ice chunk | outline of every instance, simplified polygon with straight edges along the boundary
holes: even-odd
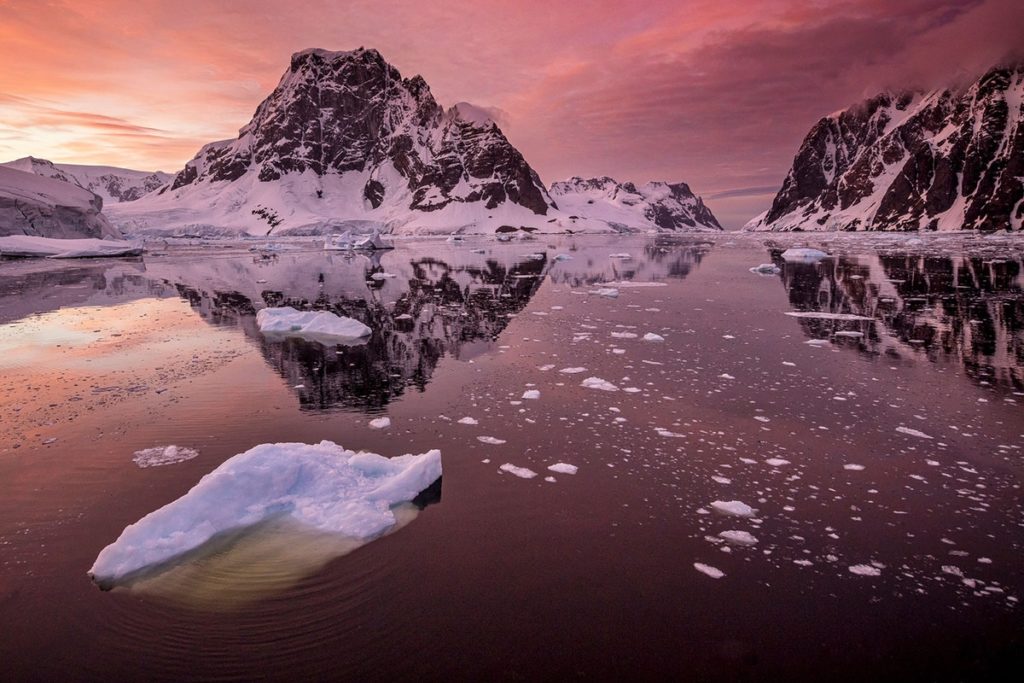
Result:
[[[895,429],[895,431],[911,436],[924,439],[932,439],[932,437],[918,430],[911,428],[900,426]]]
[[[591,294],[607,298],[617,298],[619,295],[619,290],[615,288],[600,288],[589,293]]]
[[[754,510],[748,505],[740,501],[720,501],[716,500],[710,504],[710,507],[722,514],[729,516],[748,517],[754,517]]]
[[[572,475],[576,474],[579,471],[577,466],[565,463],[557,463],[552,465],[548,466],[548,470],[558,473]]]
[[[765,463],[773,467],[779,467],[790,464],[790,461],[784,459],[778,458],[770,458],[765,460]]]
[[[758,539],[748,532],[741,530],[727,530],[719,533],[718,536],[730,543],[735,545],[750,546],[758,543]]]
[[[780,255],[784,260],[792,262],[798,262],[813,263],[829,257],[828,253],[812,248],[789,248]]]
[[[341,317],[326,311],[309,311],[301,312],[291,307],[264,308],[257,313],[257,323],[261,332],[267,335],[296,336],[318,341],[338,343],[360,340],[371,334],[371,329],[359,321],[351,318]]]
[[[863,465],[851,463],[848,463],[843,466],[845,470],[852,471],[862,471],[866,468]]]
[[[725,576],[724,572],[712,566],[698,562],[693,563],[693,565],[696,570],[712,578],[717,579],[721,578]]]
[[[869,317],[852,314],[835,313],[816,311],[790,311],[785,313],[787,316],[800,318],[832,320],[843,321],[871,321],[875,319]]]
[[[603,379],[596,377],[588,377],[581,384],[582,387],[607,391],[618,391],[618,387],[611,383]]]
[[[466,416],[456,421],[460,424],[469,425],[477,425],[479,421],[474,418]]]
[[[646,333],[643,337],[643,341],[654,342],[660,342],[664,341],[664,337],[660,335],[653,333]]]
[[[133,461],[138,467],[143,468],[162,466],[174,464],[190,460],[198,456],[198,450],[172,445],[150,448],[137,451],[133,455]]]
[[[882,573],[879,568],[869,564],[858,564],[847,567],[850,573],[862,576],[878,576]]]
[[[518,477],[525,479],[533,478],[537,476],[537,473],[527,468],[517,466],[510,463],[504,463],[499,468],[500,471],[506,472]]]
[[[560,373],[565,374],[576,374],[586,372],[587,368],[583,367],[567,367],[559,370]]]
[[[535,400],[540,398],[540,390],[531,389],[526,391],[522,395],[522,399],[531,400]]]
[[[384,417],[375,418],[368,423],[370,428],[377,429],[383,429],[387,428],[391,426],[391,421],[389,417],[384,416]]]
[[[491,445],[498,445],[505,444],[507,441],[490,436],[478,436],[477,440],[483,443]]]
[[[750,272],[761,275],[775,275],[780,273],[780,269],[772,263],[763,263],[749,269]]]
[[[100,585],[108,586],[143,569],[168,562],[200,546],[218,534],[243,529],[271,518],[285,516],[319,531],[367,541],[382,535],[397,523],[391,507],[412,500],[442,476],[441,453],[435,449],[420,455],[405,455],[389,459],[373,453],[349,451],[329,440],[317,444],[289,443],[262,444],[233,457],[202,478],[187,494],[127,527],[115,542],[101,551],[89,573]]]

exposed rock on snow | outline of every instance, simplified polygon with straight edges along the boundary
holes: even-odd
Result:
[[[70,164],[56,164],[48,160],[35,158],[30,156],[4,163],[0,165],[9,168],[70,183],[98,195],[106,205],[134,201],[166,184],[174,177],[170,174],[161,172],[149,172],[113,167]]]
[[[148,567],[164,564],[204,544],[218,534],[243,529],[275,516],[287,516],[318,531],[334,533],[353,539],[370,540],[383,534],[397,523],[391,507],[412,500],[442,476],[440,451],[433,450],[421,455],[406,455],[390,459],[371,453],[349,451],[327,440],[318,444],[284,443],[260,445],[231,458],[200,480],[187,494],[127,527],[115,542],[101,551],[89,573],[100,586],[108,587]]]
[[[634,229],[669,231],[693,231],[722,230],[721,225],[699,197],[695,196],[685,183],[650,182],[638,188],[632,182],[620,183],[610,177],[588,178],[574,177],[551,185],[550,194],[564,213],[606,222],[610,226],[623,230]]]
[[[102,199],[93,193],[67,182],[4,167],[0,167],[0,235],[25,235],[53,238],[120,238],[120,234],[107,220],[101,212],[103,205]]]
[[[283,336],[298,336],[316,341],[337,342],[349,342],[363,339],[371,334],[371,329],[359,321],[351,318],[341,317],[327,311],[298,311],[292,307],[264,308],[257,313],[257,323],[261,332],[265,334],[275,334]]]
[[[1024,62],[994,68],[965,88],[919,92],[883,93],[852,107],[821,119],[806,137],[771,208],[745,227],[754,230],[1022,230],[1024,219]]]

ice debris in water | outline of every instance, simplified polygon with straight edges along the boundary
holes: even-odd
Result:
[[[852,463],[848,463],[843,466],[845,470],[852,471],[861,471],[865,469],[863,465]]]
[[[836,313],[817,311],[787,311],[785,315],[798,318],[831,320],[842,321],[873,321],[874,318],[852,314]]]
[[[750,506],[740,501],[720,501],[716,500],[710,504],[713,509],[725,515],[743,517],[754,517],[754,511]]]
[[[531,400],[535,400],[540,398],[540,390],[531,389],[526,391],[522,395],[522,399]]]
[[[468,425],[477,425],[479,421],[474,418],[468,416],[462,418],[457,421],[459,424]]]
[[[124,529],[118,539],[101,551],[89,573],[100,585],[109,585],[147,567],[166,563],[200,546],[218,534],[252,526],[272,517],[286,516],[313,529],[369,542],[397,524],[391,507],[412,500],[439,479],[442,473],[440,450],[391,458],[367,452],[353,452],[327,440],[316,444],[292,443],[266,443],[230,458],[200,480],[189,492]]]
[[[198,456],[198,450],[172,445],[149,448],[137,451],[133,455],[133,461],[138,467],[143,468],[162,466],[174,464],[190,460]]]
[[[882,573],[879,568],[869,564],[858,564],[847,567],[850,573],[862,576],[878,576]]]
[[[499,468],[500,471],[510,473],[519,478],[528,479],[536,477],[537,473],[527,468],[517,466],[510,463],[504,463]]]
[[[600,288],[589,293],[591,294],[607,298],[617,298],[619,295],[619,290],[615,288]]]
[[[758,539],[748,532],[740,530],[727,530],[719,533],[718,536],[732,544],[746,546],[751,546],[758,543]]]
[[[583,367],[567,367],[559,370],[560,373],[565,374],[576,374],[586,372],[587,368]]]
[[[815,262],[829,257],[828,253],[812,248],[789,248],[780,255],[784,260],[794,262]]]
[[[653,333],[646,333],[643,337],[643,341],[654,342],[660,342],[664,341],[664,337],[660,335]]]
[[[552,465],[548,466],[548,470],[558,473],[572,475],[576,474],[578,471],[578,467],[567,463],[557,463]]]
[[[911,436],[924,439],[932,439],[932,437],[918,430],[902,426],[895,428],[895,431]]]
[[[763,263],[749,269],[750,272],[761,275],[774,275],[779,273],[780,269],[772,263]]]
[[[327,311],[307,311],[301,312],[291,307],[264,308],[257,313],[257,323],[261,332],[265,334],[273,334],[304,337],[317,341],[347,341],[358,340],[371,334],[371,329],[359,321],[351,318],[341,317]]]
[[[498,445],[505,444],[507,441],[490,436],[478,436],[477,440],[483,443],[493,445]]]
[[[606,391],[618,391],[618,387],[611,383],[603,379],[596,377],[589,377],[582,381],[581,386],[585,388],[596,389]]]
[[[369,423],[369,427],[376,429],[383,429],[387,428],[391,426],[391,422],[390,418],[386,416],[373,419]]]
[[[717,579],[721,578],[725,576],[724,572],[712,566],[698,562],[693,563],[693,565],[696,570],[712,578]]]

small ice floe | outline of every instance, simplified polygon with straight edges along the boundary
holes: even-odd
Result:
[[[880,568],[869,564],[856,564],[848,567],[848,571],[851,573],[862,576],[869,576],[873,577],[878,576],[881,574]]]
[[[536,400],[540,398],[540,391],[535,389],[525,391],[522,395],[521,399],[532,400]]]
[[[629,280],[625,281],[617,281],[606,283],[610,286],[621,288],[640,288],[663,287],[667,286],[667,283],[662,282],[644,281],[636,281]]]
[[[375,272],[369,277],[373,280],[378,281],[395,278],[398,277],[394,274],[385,272]]]
[[[611,383],[603,379],[596,377],[589,377],[582,381],[581,387],[606,391],[618,391],[618,387]]]
[[[198,456],[198,452],[194,449],[173,445],[150,448],[137,451],[133,454],[133,461],[138,467],[143,468],[171,465],[190,460]]]
[[[578,467],[567,463],[556,463],[547,467],[548,470],[558,473],[570,475],[575,475],[578,471]]]
[[[233,457],[202,478],[188,493],[124,529],[116,541],[102,550],[88,574],[105,589],[149,567],[166,564],[225,532],[235,532],[274,518],[287,517],[314,530],[369,542],[396,526],[395,506],[413,500],[442,476],[441,451],[387,458],[371,453],[350,451],[327,440],[317,444],[289,443],[262,444]]]
[[[483,443],[491,445],[498,445],[505,444],[507,441],[490,436],[484,436],[477,436],[477,440]]]
[[[869,317],[852,314],[824,312],[822,311],[787,311],[785,315],[798,318],[817,319],[843,321],[871,321],[875,319]]]
[[[505,463],[498,467],[500,471],[510,473],[517,477],[525,479],[530,479],[536,477],[537,473],[527,468],[517,466],[510,463]]]
[[[299,311],[291,307],[264,308],[257,313],[257,323],[261,332],[266,335],[295,336],[306,338],[314,341],[347,342],[360,340],[371,334],[371,329],[358,320],[339,316],[327,311]]]
[[[658,435],[663,437],[670,438],[683,438],[686,436],[684,434],[673,432],[664,428],[656,427],[655,430]]]
[[[664,337],[655,333],[648,332],[643,337],[643,341],[652,342],[664,342]]]
[[[843,466],[844,470],[853,471],[862,471],[866,468],[862,465],[853,463],[848,463]]]
[[[734,380],[736,378],[735,377],[727,373],[723,373],[719,375],[719,378],[730,380]]]
[[[717,500],[710,504],[711,508],[720,513],[729,516],[749,518],[754,516],[754,510],[748,505],[740,501],[721,501]]]
[[[587,368],[583,367],[568,367],[560,370],[559,369],[559,373],[566,374],[577,374],[581,373],[586,372]]]
[[[912,436],[923,439],[932,439],[932,437],[918,430],[911,428],[902,426],[895,428],[895,431],[910,436]]]
[[[21,235],[0,236],[0,255],[11,257],[42,257],[58,259],[73,258],[136,256],[143,253],[142,245],[127,241],[90,238],[78,239],[62,239]]]
[[[571,255],[561,253],[554,256],[552,260],[557,261],[561,262],[573,259]]]
[[[714,579],[718,579],[725,576],[724,572],[712,566],[698,562],[693,563],[693,565],[696,570]]]
[[[779,268],[772,263],[763,263],[749,269],[750,272],[760,275],[775,275],[781,272]]]
[[[621,339],[634,339],[638,337],[637,333],[627,332],[620,332],[614,331],[610,333],[610,337]]]
[[[838,337],[853,338],[861,338],[865,336],[862,332],[854,331],[842,330],[840,331],[834,332],[834,336]]]
[[[758,543],[758,539],[747,531],[739,530],[727,530],[719,533],[718,536],[733,545],[750,546],[754,545]]]
[[[732,480],[726,477],[715,475],[710,478],[717,483],[724,485],[732,484]]]
[[[545,372],[549,371],[557,367],[553,364],[544,364],[546,365],[538,366],[538,370]]]
[[[619,290],[615,288],[599,288],[588,293],[607,298],[617,298],[619,295]]]
[[[767,464],[773,467],[779,467],[784,466],[790,464],[790,461],[784,459],[778,458],[770,458],[763,461]]]
[[[789,248],[780,255],[785,261],[794,262],[813,263],[829,257],[828,253],[812,248]]]
[[[458,424],[469,425],[477,425],[479,421],[472,417],[467,416],[462,418],[457,421]]]
[[[383,429],[387,428],[391,426],[391,421],[389,417],[384,416],[369,421],[368,426],[373,429]]]
[[[632,258],[631,254],[627,253],[615,253],[609,255],[609,258],[616,259],[627,260]]]
[[[826,346],[832,343],[827,339],[810,339],[803,343],[812,346],[817,347],[821,347]]]

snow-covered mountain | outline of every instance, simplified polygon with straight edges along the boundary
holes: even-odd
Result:
[[[101,238],[120,237],[120,233],[109,223],[102,213],[103,200],[94,193],[68,182],[0,166],[0,236],[15,235],[27,235],[57,238]]]
[[[297,52],[276,88],[258,107],[252,119],[234,139],[206,144],[165,189],[134,203],[121,205],[111,212],[116,222],[132,231],[224,230],[254,234],[335,231],[347,221],[370,221],[398,233],[476,231],[505,224],[543,224],[554,205],[539,178],[485,110],[463,103],[445,109],[437,103],[422,77],[405,78],[375,50],[361,48],[347,53],[313,49]]]
[[[71,183],[99,195],[106,205],[137,200],[144,195],[166,184],[174,177],[170,174],[161,172],[149,172],[106,166],[67,164],[56,164],[48,160],[29,156],[0,164],[2,166]]]
[[[851,108],[821,119],[806,137],[771,208],[745,227],[754,230],[1022,230],[1024,219],[1024,63],[994,68],[969,86],[930,92],[884,93]]]
[[[553,183],[549,193],[563,213],[593,221],[602,221],[613,227],[666,231],[723,230],[721,225],[699,197],[695,196],[685,183],[650,182],[638,188],[632,182],[620,183],[608,176],[588,179],[577,177]]]

